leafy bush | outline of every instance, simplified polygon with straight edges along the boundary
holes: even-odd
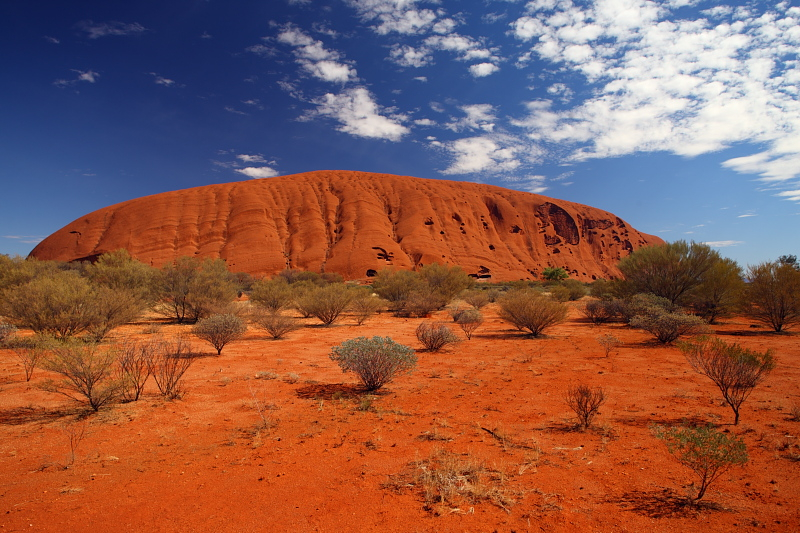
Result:
[[[411,292],[423,287],[425,285],[416,272],[401,270],[393,270],[385,269],[380,271],[374,279],[372,287],[376,294],[390,303],[390,308],[396,312],[402,310]]]
[[[654,435],[665,443],[669,452],[678,459],[680,463],[694,471],[700,479],[700,483],[696,496],[689,498],[690,502],[694,503],[700,500],[705,494],[710,485],[733,466],[746,464],[748,457],[745,444],[739,437],[720,432],[711,426],[701,427],[667,427],[655,426],[653,430]]]
[[[456,322],[464,332],[468,340],[470,340],[475,330],[483,324],[483,315],[476,309],[468,309],[461,313],[456,320]]]
[[[310,305],[308,309],[311,314],[322,322],[325,326],[329,326],[338,320],[353,298],[353,292],[345,285],[337,282],[315,290],[308,295]]]
[[[690,292],[688,302],[693,311],[709,323],[715,323],[717,319],[731,314],[737,307],[740,301],[742,292],[745,286],[742,276],[742,270],[736,262],[730,259],[722,258],[714,263],[712,267],[707,270],[700,285]]]
[[[549,281],[559,281],[567,279],[569,275],[565,268],[561,267],[546,267],[542,272],[542,279]]]
[[[578,307],[579,312],[593,324],[598,325],[611,321],[617,316],[619,307],[615,301],[611,300],[591,300]]]
[[[350,309],[358,326],[362,325],[365,321],[373,316],[386,306],[386,302],[382,299],[368,290],[361,290],[356,292],[350,304]]]
[[[351,371],[357,374],[367,391],[375,391],[393,380],[396,375],[413,370],[417,362],[417,357],[413,349],[395,342],[391,338],[376,336],[372,338],[360,337],[348,340],[332,348],[330,358],[338,364],[343,372]]]
[[[647,331],[656,337],[658,341],[664,344],[668,344],[673,342],[678,339],[681,335],[698,334],[706,331],[707,327],[704,321],[699,317],[681,312],[669,312],[657,311],[647,314],[633,317],[629,322],[631,326]]]
[[[286,315],[280,312],[264,311],[257,311],[252,318],[253,322],[259,327],[265,330],[276,340],[281,338],[288,333],[299,328],[300,325],[294,317]]]
[[[238,287],[232,274],[228,272],[225,263],[222,259],[206,259],[202,262],[195,258],[183,256],[179,258],[173,263],[164,266],[157,277],[158,296],[160,303],[158,310],[166,316],[174,318],[179,323],[188,322],[192,323],[217,312],[235,299],[238,293]]]
[[[649,293],[639,293],[618,301],[618,306],[619,312],[624,321],[629,323],[632,318],[636,316],[651,315],[658,315],[664,313],[669,313],[677,311],[681,308],[665,298]]]
[[[43,365],[45,369],[62,375],[64,379],[58,382],[49,381],[42,387],[46,390],[61,394],[79,402],[84,401],[95,411],[115,399],[119,391],[119,384],[114,375],[114,366],[117,360],[117,354],[114,350],[100,347],[95,343],[72,340],[56,344],[52,349],[50,356],[44,359]]]
[[[679,346],[694,370],[712,380],[719,388],[725,401],[732,409],[735,416],[734,425],[738,425],[741,405],[749,396],[754,388],[775,368],[776,362],[770,350],[761,353],[741,347],[737,344],[728,344],[720,339],[712,337],[701,337],[694,341],[681,343]]]
[[[439,351],[446,345],[459,342],[460,340],[446,324],[439,323],[421,322],[416,329],[416,337],[428,351]]]
[[[555,300],[559,302],[566,302],[570,300],[570,292],[568,288],[562,285],[557,285],[550,287],[549,292],[551,297]]]
[[[253,283],[249,298],[250,301],[272,312],[276,312],[286,308],[291,304],[294,296],[292,289],[284,278],[277,278],[273,279],[262,279]]]
[[[500,306],[499,317],[510,323],[521,331],[527,330],[532,336],[537,337],[548,327],[562,322],[566,319],[568,311],[567,306],[537,292],[529,289],[512,290],[497,300]]]
[[[743,302],[743,310],[754,319],[771,327],[778,332],[800,323],[800,272],[793,263],[771,262],[749,267],[746,276],[748,282],[744,291]]]
[[[241,318],[230,314],[216,314],[204,319],[199,320],[192,328],[192,333],[201,339],[211,344],[217,351],[217,355],[220,355],[223,348],[228,344],[241,338],[247,330],[246,326]]]
[[[434,311],[443,307],[447,304],[447,300],[438,292],[431,289],[430,287],[424,286],[423,288],[416,290],[410,292],[402,307],[398,314],[414,317],[425,317],[429,315]]]
[[[448,267],[437,263],[423,266],[418,272],[420,278],[432,291],[440,296],[443,301],[442,306],[447,305],[458,295],[463,291],[472,287],[474,283],[473,279],[467,275],[461,267],[457,266]]]
[[[567,404],[575,413],[578,419],[579,427],[584,430],[589,428],[600,407],[606,398],[603,389],[600,387],[593,389],[583,383],[569,388],[565,396],[565,400]]]

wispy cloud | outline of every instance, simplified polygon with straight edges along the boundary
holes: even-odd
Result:
[[[315,116],[324,116],[336,119],[340,123],[338,130],[358,137],[371,138],[398,141],[410,131],[401,121],[401,117],[387,115],[375,101],[369,91],[362,87],[356,87],[337,94],[329,93],[316,100],[317,106],[316,110],[306,115],[306,119]]]
[[[292,46],[298,63],[311,75],[321,80],[329,82],[345,83],[357,79],[357,71],[342,60],[341,56],[338,52],[325,48],[322,42],[314,39],[298,28],[290,25],[283,28],[277,36],[278,42]]]
[[[42,241],[45,238],[41,236],[21,235],[3,235],[2,238],[7,239],[15,240],[25,244],[36,244]]]
[[[174,80],[161,76],[154,72],[150,72],[149,74],[154,77],[154,82],[159,85],[166,86],[164,87],[169,87],[178,86]]]
[[[548,101],[530,101],[527,116],[516,121],[534,141],[571,147],[572,160],[620,156],[640,152],[663,151],[689,157],[720,150],[745,141],[767,147],[754,154],[728,160],[724,165],[739,172],[759,174],[764,181],[784,182],[800,175],[800,72],[796,55],[800,38],[800,8],[785,2],[730,8],[718,6],[689,19],[689,12],[674,10],[695,3],[683,0],[661,3],[644,0],[596,0],[592,2],[534,0],[527,3],[527,14],[510,23],[511,31],[520,42],[531,44],[517,63],[524,67],[533,56],[553,64],[559,71],[580,74],[595,87],[594,94],[570,108],[558,109]]]
[[[276,170],[270,167],[244,167],[246,168],[236,169],[235,171],[249,177],[254,179],[275,177],[280,174]]]
[[[76,69],[70,69],[77,74],[75,78],[71,79],[57,79],[52,83],[58,87],[68,87],[73,86],[81,82],[95,83],[100,76],[100,74],[91,70],[84,71]]]
[[[721,248],[735,246],[742,244],[744,244],[744,241],[730,240],[723,240],[721,241],[708,241],[701,243],[711,247],[716,248]]]
[[[107,36],[119,36],[140,34],[146,31],[145,27],[138,23],[126,23],[115,21],[96,23],[90,20],[85,20],[77,24],[78,29],[86,33],[90,39],[95,39]]]
[[[380,34],[398,33],[403,34],[416,34],[424,32],[433,27],[438,17],[434,11],[429,9],[422,9],[417,7],[417,0],[345,0],[347,4],[356,9],[363,20],[373,23],[373,30]]]

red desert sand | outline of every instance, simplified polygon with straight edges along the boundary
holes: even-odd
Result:
[[[43,260],[93,259],[103,253],[125,247],[139,261],[158,267],[181,256],[223,258],[231,271],[249,273],[257,276],[272,275],[286,268],[340,273],[347,279],[362,279],[386,267],[409,269],[434,262],[461,266],[469,274],[479,278],[497,280],[538,279],[545,267],[565,267],[573,278],[586,281],[619,277],[618,260],[642,246],[663,243],[660,238],[638,232],[612,213],[584,205],[488,185],[351,171],[321,171],[287,176],[205,186],[144,197],[109,206],[79,218],[42,241],[30,255]]]
[[[796,335],[774,334],[736,316],[713,328],[722,339],[758,350],[774,349],[779,365],[744,404],[739,426],[711,380],[694,373],[677,347],[656,345],[648,334],[620,324],[590,326],[573,307],[569,320],[536,339],[527,338],[498,319],[493,304],[484,310],[488,321],[471,338],[437,353],[419,352],[418,368],[369,396],[358,389],[356,376],[343,373],[329,357],[331,347],[353,337],[382,335],[420,350],[414,332],[421,319],[397,318],[384,313],[357,327],[350,318],[326,329],[308,320],[305,327],[277,341],[252,328],[243,340],[226,346],[221,356],[196,338],[191,341],[199,355],[185,376],[185,394],[179,400],[165,401],[150,381],[140,401],[114,405],[81,419],[82,410],[62,397],[39,389],[45,380],[57,377],[38,368],[29,384],[13,351],[0,351],[0,531],[93,532],[531,532],[663,532],[800,531],[799,422],[791,417],[800,404],[800,346]],[[673,458],[649,430],[652,424],[684,424],[716,423],[721,430],[743,438],[751,460],[725,473],[710,489],[699,508],[682,505],[696,476]],[[563,395],[578,382],[605,389],[606,399],[590,430],[579,432]],[[152,319],[115,330],[114,337],[150,338],[155,330],[168,337],[190,329]],[[623,342],[606,357],[597,338],[610,333]],[[436,469],[449,465],[438,481],[449,493],[433,491]]]

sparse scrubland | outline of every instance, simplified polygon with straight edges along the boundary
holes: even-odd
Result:
[[[799,458],[800,346],[795,333],[799,272],[794,263],[777,261],[744,270],[699,244],[675,243],[634,252],[622,265],[627,279],[577,285],[556,268],[544,283],[475,284],[460,269],[431,264],[418,272],[380,271],[372,287],[346,283],[336,276],[291,270],[261,281],[228,272],[220,261],[183,259],[159,269],[140,264],[122,250],[105,255],[93,264],[62,264],[0,257],[0,469],[3,473],[4,528],[49,531],[115,531],[156,529],[242,531],[259,522],[274,531],[534,531],[669,531],[798,530],[800,495],[795,473]]]

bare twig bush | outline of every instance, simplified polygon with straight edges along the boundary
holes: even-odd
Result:
[[[439,351],[446,345],[460,342],[461,339],[444,323],[438,322],[433,323],[429,322],[422,322],[416,329],[416,337],[428,351]]]
[[[679,347],[694,370],[712,380],[719,388],[725,401],[732,409],[735,416],[734,425],[738,425],[741,405],[748,398],[752,391],[776,366],[775,358],[770,350],[762,353],[747,349],[735,344],[728,344],[717,338],[703,336],[692,342],[681,343]]]
[[[460,326],[468,340],[470,340],[473,334],[484,322],[483,315],[476,309],[469,309],[460,314],[456,321],[456,323]]]
[[[101,347],[94,343],[71,340],[58,343],[52,348],[49,357],[45,358],[42,365],[45,369],[62,375],[64,379],[57,381],[50,380],[43,385],[44,390],[58,393],[78,402],[86,402],[92,410],[96,411],[116,398],[119,391],[120,385],[114,373],[114,366],[117,361],[117,351],[105,347]]]
[[[744,442],[737,436],[720,432],[711,426],[701,427],[668,427],[656,426],[652,428],[654,435],[665,443],[669,451],[682,464],[696,473],[700,480],[700,484],[694,497],[689,497],[689,503],[695,503],[702,499],[710,485],[732,467],[744,464],[749,460]]]
[[[118,346],[118,368],[120,387],[120,396],[122,400],[127,402],[136,401],[140,398],[154,365],[154,359],[159,351],[164,349],[164,341],[157,337],[142,341],[126,339]]]
[[[0,321],[0,345],[11,339],[16,333],[17,329],[14,325],[10,324]]]
[[[77,449],[79,445],[83,440],[87,434],[87,424],[86,420],[82,420],[66,424],[60,428],[62,432],[67,438],[69,449],[69,454],[67,458],[67,466],[72,466],[75,462]]]
[[[590,300],[578,308],[582,315],[588,319],[592,324],[599,325],[611,321],[617,316],[618,306],[613,300]]]
[[[211,344],[217,351],[217,355],[220,355],[222,350],[226,345],[239,339],[245,334],[247,328],[243,320],[237,316],[230,314],[216,314],[204,319],[200,319],[192,328],[192,333],[201,339]]]
[[[38,334],[31,337],[13,337],[5,342],[4,345],[14,351],[15,354],[23,365],[26,382],[31,380],[34,370],[40,363],[46,352],[48,347],[53,343],[53,338]]]
[[[263,329],[274,339],[279,339],[288,333],[297,329],[301,326],[295,317],[286,315],[279,311],[274,312],[268,311],[256,311],[252,317],[252,321],[259,327]]]
[[[568,406],[574,411],[577,418],[580,429],[584,430],[589,428],[593,419],[598,413],[600,407],[606,398],[603,389],[600,387],[593,389],[583,383],[569,388],[565,396],[565,400]]]
[[[391,338],[376,336],[372,338],[360,337],[348,340],[332,348],[330,358],[338,364],[343,372],[351,371],[357,374],[365,388],[369,391],[374,391],[391,382],[396,375],[412,371],[417,362],[417,357],[413,349],[395,342]]]
[[[180,398],[184,392],[182,384],[182,378],[194,361],[189,342],[184,337],[178,337],[172,340],[164,341],[154,355],[151,370],[152,374],[160,393],[166,398],[171,400]]]
[[[609,334],[604,335],[600,336],[596,339],[603,349],[606,358],[608,357],[613,349],[623,344],[622,341],[613,335]]]
[[[521,289],[511,291],[498,300],[500,307],[499,315],[504,320],[509,322],[521,331],[527,331],[534,337],[539,336],[546,328],[562,322],[567,318],[568,306],[532,290]]]

